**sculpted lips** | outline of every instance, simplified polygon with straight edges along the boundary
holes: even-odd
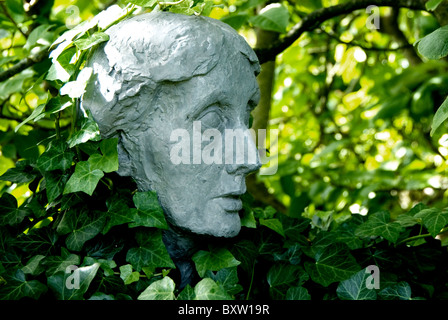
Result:
[[[240,198],[239,197],[242,193],[238,192],[237,193],[233,193],[220,196],[215,198],[215,200],[225,211],[230,212],[237,212],[242,209],[242,202]]]

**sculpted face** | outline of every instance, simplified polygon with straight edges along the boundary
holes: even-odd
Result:
[[[82,102],[84,108],[90,110],[98,123],[103,137],[119,137],[119,174],[133,177],[141,191],[151,190],[156,191],[167,218],[172,225],[196,234],[204,234],[219,237],[233,237],[239,233],[241,224],[238,212],[243,207],[239,196],[246,192],[245,176],[261,167],[258,152],[248,130],[250,112],[258,104],[259,94],[256,76],[259,70],[258,60],[248,45],[232,28],[208,18],[159,13],[144,15],[129,20],[110,28],[110,41],[98,50],[89,62],[89,66],[93,68],[94,81],[90,81]],[[146,31],[136,34],[135,29]]]
[[[225,147],[226,136],[233,133],[244,132],[250,137],[248,127],[250,111],[256,106],[259,98],[258,88],[253,71],[247,61],[241,56],[238,61],[221,60],[214,69],[205,75],[195,77],[179,84],[166,86],[159,97],[161,111],[154,113],[150,128],[142,141],[142,158],[151,160],[142,164],[146,167],[145,174],[154,179],[153,188],[157,193],[168,218],[174,224],[195,233],[212,235],[222,237],[229,237],[237,235],[241,227],[238,211],[243,207],[239,196],[246,192],[245,178],[248,174],[258,169],[260,165],[257,149],[251,139],[247,139],[243,149],[238,149],[236,140],[232,151]],[[217,152],[219,160],[208,164],[203,159],[195,165],[194,152],[205,152],[213,139],[221,139],[221,143],[215,143],[216,148],[212,152]],[[189,150],[183,149],[182,152],[191,153],[187,163],[173,164],[173,149],[180,144],[190,146]],[[173,140],[173,132],[180,129],[189,134]],[[193,145],[193,139],[202,139],[201,149]],[[237,161],[237,152],[244,152],[245,161]],[[233,161],[225,161],[226,154],[234,157]],[[207,133],[216,133],[212,139],[208,139]],[[159,168],[154,176],[154,167]],[[244,138],[240,135],[236,139]]]

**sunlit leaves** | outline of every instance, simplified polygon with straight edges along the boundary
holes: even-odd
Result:
[[[59,272],[52,276],[48,277],[48,285],[52,290],[55,294],[59,300],[81,300],[85,297],[82,296],[87,292],[91,283],[96,275],[100,265],[99,263],[95,263],[95,264],[78,268],[74,268],[73,270],[69,269],[69,272],[63,271],[64,272]]]
[[[448,55],[448,26],[443,26],[418,41],[417,48],[420,54],[429,59],[440,59]]]
[[[448,97],[437,110],[434,116],[431,128],[431,131],[430,133],[432,136],[441,125],[448,117]]]
[[[280,4],[271,4],[261,10],[259,14],[255,16],[250,19],[251,24],[262,29],[276,32],[281,33],[286,32],[286,28],[289,22],[289,13],[287,8]]]
[[[174,300],[174,294],[175,284],[172,279],[168,277],[164,277],[162,280],[158,280],[154,282],[139,295],[138,300]]]
[[[95,122],[90,113],[89,112],[87,117],[82,118],[79,128],[67,141],[70,148],[82,143],[89,141],[89,140],[94,141],[100,141],[100,134],[98,124]]]
[[[219,286],[216,282],[209,278],[204,278],[195,286],[194,290],[195,296],[195,300],[231,300],[231,298],[223,288]]]

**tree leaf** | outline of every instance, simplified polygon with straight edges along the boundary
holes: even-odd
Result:
[[[81,267],[71,272],[65,272],[66,270],[59,272],[52,276],[48,277],[48,285],[56,295],[59,300],[82,300],[84,295],[87,291],[92,281],[95,277],[100,266],[100,263],[96,263],[90,266]],[[71,282],[70,280],[75,276],[79,276],[79,287],[73,286],[72,288],[66,285]],[[73,285],[77,282],[73,280],[72,285]],[[71,279],[67,278],[72,277]]]
[[[128,225],[131,227],[139,227],[137,226],[154,227],[164,229],[168,229],[168,225],[165,218],[163,210],[158,201],[157,194],[151,190],[146,192],[137,192],[133,197],[133,201],[137,209],[134,217],[134,221]]]
[[[147,230],[138,230],[135,237],[139,246],[128,250],[126,257],[126,261],[132,264],[133,268],[137,271],[141,271],[143,267],[151,267],[155,268],[160,267],[176,268],[170,257],[162,240],[161,230],[145,229]]]
[[[232,254],[227,249],[221,248],[211,248],[210,251],[201,250],[194,254],[192,258],[194,262],[199,275],[203,278],[207,270],[213,271],[217,271],[222,269],[236,266],[240,264],[240,261],[236,260]]]
[[[97,169],[91,170],[89,162],[85,161],[81,161],[76,164],[75,171],[66,184],[64,189],[63,194],[65,194],[82,191],[86,193],[91,196],[93,193],[99,181],[104,175],[102,171]]]
[[[194,289],[195,296],[195,300],[231,300],[231,298],[222,287],[219,286],[216,282],[209,278],[204,278],[198,283],[196,285]]]
[[[423,223],[431,235],[435,237],[440,233],[441,229],[448,225],[448,210],[442,210],[435,208],[427,208],[429,209],[424,209],[417,213],[414,217],[422,219]]]
[[[150,285],[138,296],[138,300],[174,300],[175,296],[174,297],[175,284],[173,280],[166,275],[163,279],[155,281]]]
[[[0,300],[18,300],[25,297],[31,298],[37,300],[42,294],[47,292],[47,286],[46,286],[37,280],[33,280],[27,281],[25,275],[23,271],[19,269],[13,275],[9,276],[5,276],[7,284],[0,286]]]
[[[286,28],[289,22],[289,13],[288,9],[284,6],[278,3],[274,3],[267,6],[263,9],[260,12],[257,16],[251,18],[250,21],[253,26],[266,30],[282,33],[286,32]]]
[[[14,131],[17,132],[22,126],[30,121],[37,121],[43,117],[45,116],[44,109],[45,111],[45,104],[40,104],[34,109],[30,116],[29,116],[14,128]]]
[[[332,244],[326,247],[322,250],[316,253],[315,258],[316,262],[314,264],[310,262],[305,262],[305,267],[312,280],[326,287],[332,283],[348,279],[348,278],[361,269],[344,244],[336,243],[337,244]]]
[[[355,230],[355,234],[359,237],[369,237],[380,236],[393,243],[397,241],[399,235],[403,230],[402,226],[396,222],[390,222],[390,216],[389,212],[385,211],[380,211],[375,213],[368,216],[368,220],[362,224]]]
[[[433,59],[435,60],[440,59],[448,55],[448,25],[446,25],[437,29],[418,41],[417,46],[418,52],[428,59]]]
[[[311,300],[311,297],[306,288],[300,286],[298,287],[292,287],[287,290],[286,295],[286,300]]]
[[[343,300],[376,300],[377,295],[375,290],[366,288],[366,281],[370,275],[365,269],[363,269],[355,274],[350,278],[339,283],[336,291],[339,298]]]
[[[430,0],[424,4],[426,5],[425,6],[427,10],[432,11],[436,10],[439,5],[443,0]]]
[[[442,104],[437,110],[435,114],[432,122],[430,135],[432,136],[441,125],[448,117],[448,98],[446,98]]]
[[[105,33],[101,32],[97,32],[85,39],[79,39],[74,41],[75,46],[80,50],[86,50],[96,45],[109,40],[109,35]]]

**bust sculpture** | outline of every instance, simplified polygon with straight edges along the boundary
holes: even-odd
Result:
[[[217,161],[209,163],[195,161],[195,150],[185,154],[191,161],[175,162],[172,158],[172,152],[178,140],[173,141],[173,132],[181,130],[192,137],[199,136],[201,149],[213,140],[204,139],[205,131],[217,133],[212,139],[224,139],[229,130],[249,131],[248,125],[250,112],[258,103],[259,93],[256,77],[260,69],[257,57],[245,40],[235,30],[221,22],[207,17],[188,16],[162,12],[140,15],[118,23],[106,31],[110,37],[109,41],[97,49],[87,63],[94,71],[82,100],[82,107],[91,112],[100,129],[103,138],[118,137],[119,166],[118,175],[133,177],[140,191],[155,190],[171,229],[164,234],[164,241],[173,260],[181,270],[183,283],[187,282],[191,271],[185,263],[194,245],[194,240],[197,235],[228,238],[236,236],[240,232],[241,224],[238,212],[243,207],[239,198],[246,191],[245,176],[261,167],[255,143],[249,138],[244,153],[246,161]]]

